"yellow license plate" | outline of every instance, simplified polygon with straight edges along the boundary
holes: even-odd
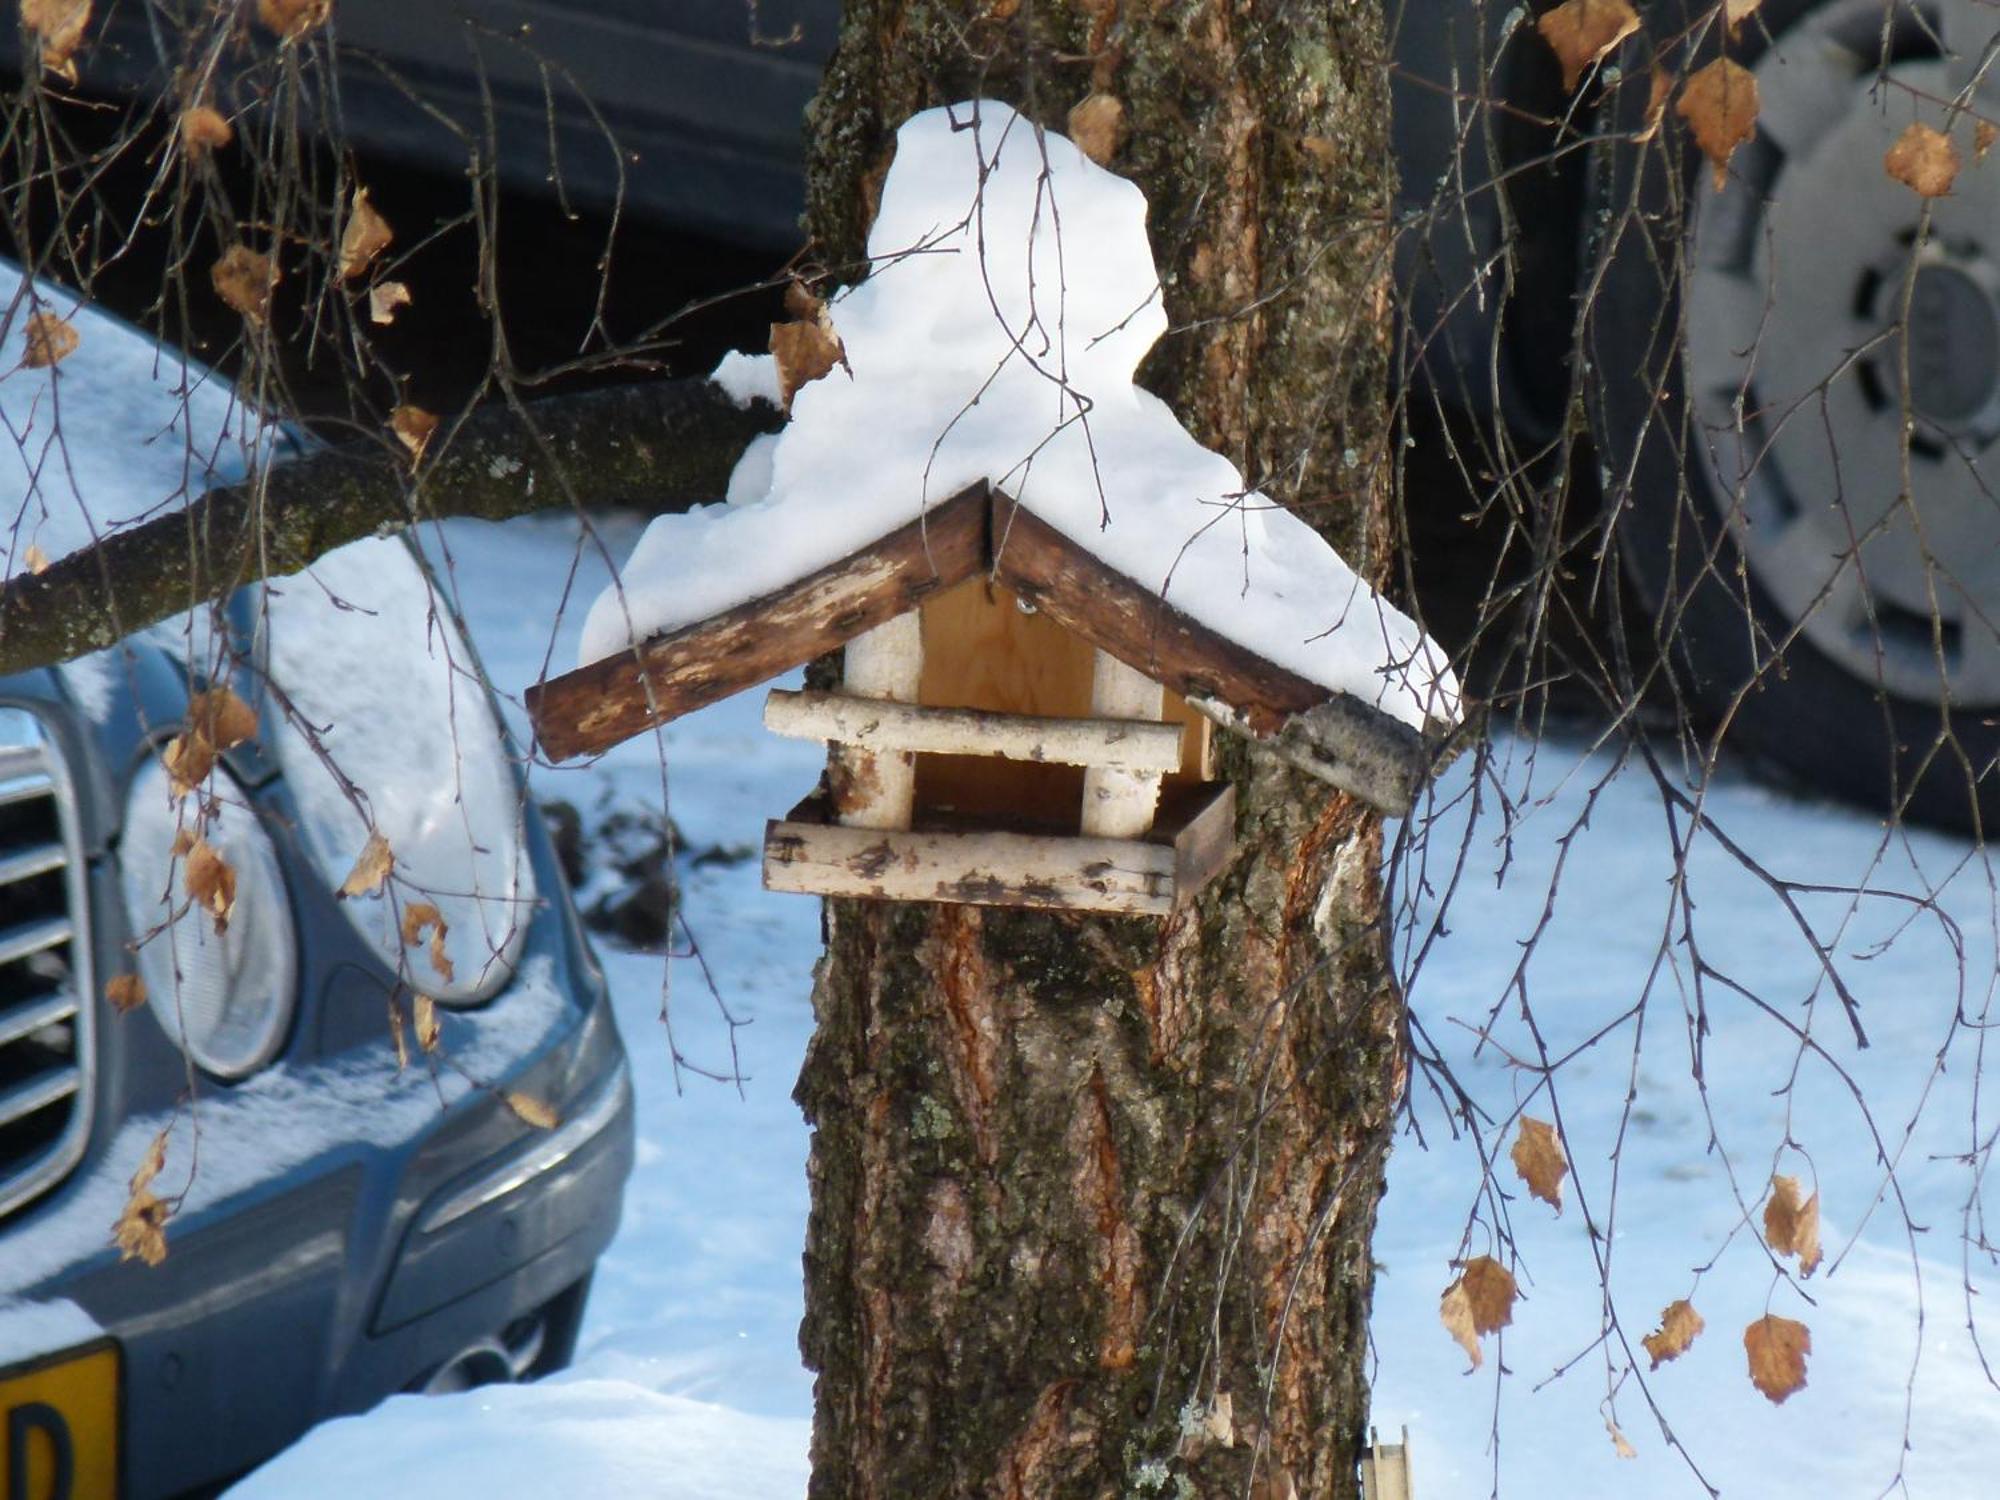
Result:
[[[0,1500],[116,1500],[118,1489],[119,1392],[120,1355],[117,1344],[107,1341],[0,1369]]]

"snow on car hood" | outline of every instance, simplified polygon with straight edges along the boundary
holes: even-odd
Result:
[[[360,540],[328,555],[300,574],[256,587],[260,660],[291,706],[267,711],[264,731],[300,807],[300,840],[324,879],[338,887],[375,828],[388,840],[395,857],[393,896],[346,903],[352,920],[417,987],[444,999],[480,999],[504,984],[518,956],[537,891],[520,835],[526,806],[493,709],[468,649],[411,549],[395,538]],[[28,281],[17,268],[0,262],[0,410],[8,438],[0,455],[0,553],[7,577],[179,508],[215,484],[234,481],[300,445],[294,437],[248,410],[224,378],[58,288]],[[218,662],[208,609],[153,627],[147,638],[207,671]],[[421,948],[409,962],[398,929],[401,911],[416,900],[437,906],[449,930],[442,951],[454,977],[448,979]],[[66,316],[79,337],[75,350],[51,369],[24,365],[27,321],[38,310]],[[100,657],[63,674],[85,711],[101,717],[119,676]]]

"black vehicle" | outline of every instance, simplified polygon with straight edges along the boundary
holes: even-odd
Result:
[[[12,1500],[148,1500],[218,1483],[270,1456],[320,1419],[367,1408],[388,1394],[533,1376],[568,1362],[595,1261],[614,1232],[632,1155],[631,1089],[606,990],[490,702],[414,551],[396,538],[333,552],[310,574],[241,592],[220,620],[194,614],[65,665],[0,680],[0,1493]],[[22,366],[26,283],[1,270],[0,412],[14,438],[1,465],[9,574],[216,478],[284,439],[243,412],[227,386],[102,313],[75,313],[81,344],[55,371]],[[188,791],[174,785],[162,755],[189,719],[190,691],[226,683],[258,711],[257,731]],[[146,1199],[171,1207],[161,1262],[120,1257],[112,1227]],[[336,899],[372,828],[394,851],[381,891]],[[191,899],[197,837],[234,871],[233,896]],[[420,902],[434,918],[408,946],[402,926]],[[162,1140],[165,1166],[132,1182]]]

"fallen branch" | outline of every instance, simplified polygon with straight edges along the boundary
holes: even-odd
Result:
[[[732,468],[751,439],[782,424],[778,410],[761,402],[745,410],[705,378],[624,386],[547,398],[519,407],[492,405],[475,411],[432,451],[413,481],[380,444],[333,446],[272,469],[261,487],[245,484],[211,489],[188,506],[62,558],[39,574],[21,574],[0,587],[0,675],[13,674],[107,647],[138,629],[225,596],[254,579],[292,574],[344,543],[445,516],[498,520],[558,505],[640,504],[657,511],[681,510],[722,497]]]

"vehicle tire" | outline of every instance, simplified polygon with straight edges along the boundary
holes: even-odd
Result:
[[[1585,227],[1583,354],[1609,526],[1656,635],[1657,651],[1633,656],[1662,662],[1684,709],[1823,791],[1914,821],[1977,832],[2000,812],[2000,452],[1986,458],[2000,434],[2000,159],[1978,167],[1970,114],[1950,124],[1964,166],[1951,195],[1932,200],[1929,234],[1917,234],[1926,201],[1885,171],[1884,154],[1912,120],[1945,127],[1947,100],[1973,77],[2000,14],[1971,0],[1899,0],[1885,24],[1885,0],[1767,0],[1725,50],[1758,79],[1757,134],[1734,153],[1720,187],[1671,101],[1646,142],[1656,66],[1678,81],[1725,51],[1717,4],[1672,0],[1651,8],[1604,110]],[[1977,95],[2000,120],[2000,69]]]

